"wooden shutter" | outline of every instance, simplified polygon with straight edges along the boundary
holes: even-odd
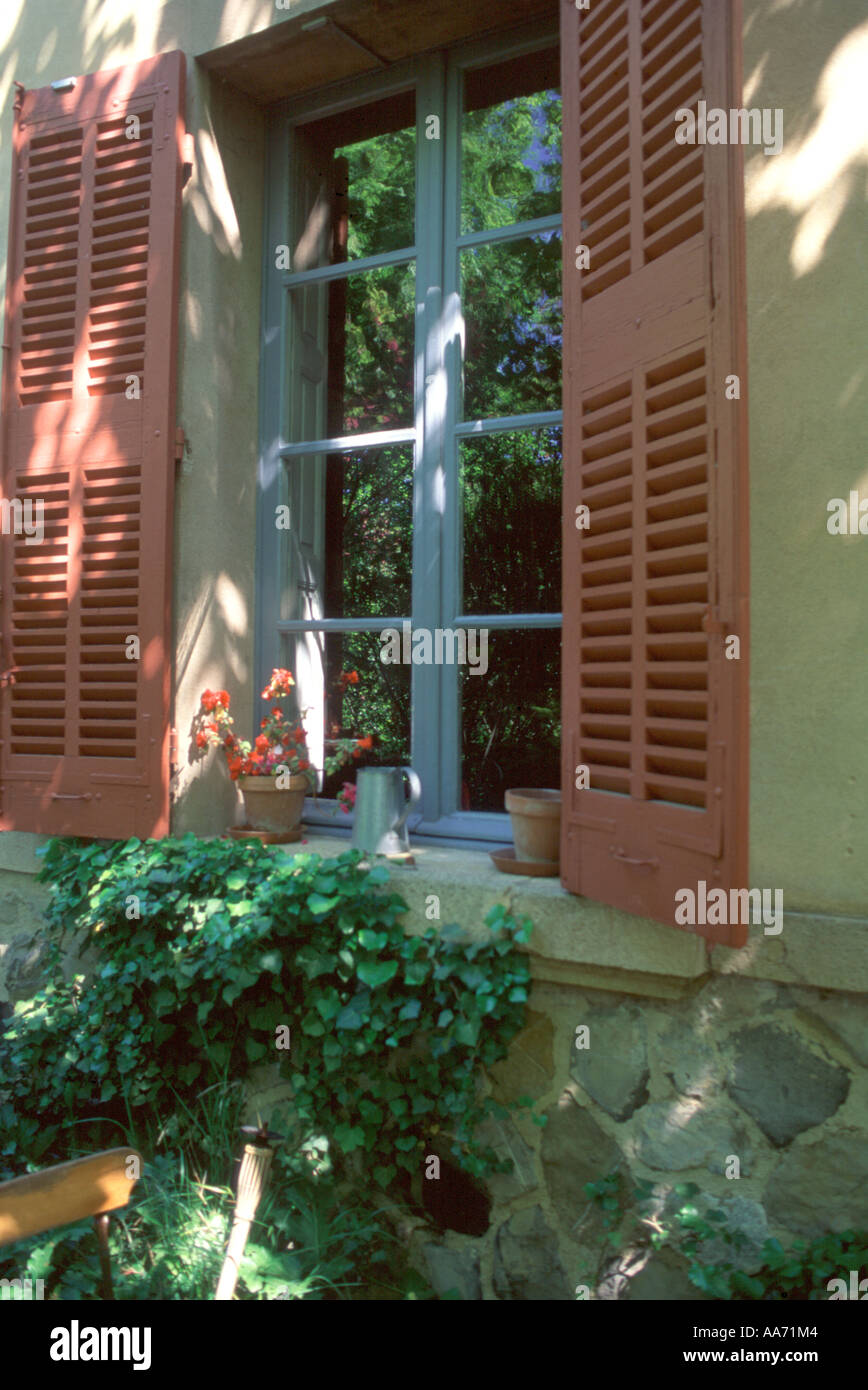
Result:
[[[738,146],[675,143],[677,110],[740,107],[740,13],[731,0],[592,0],[586,11],[562,0],[565,272],[565,433],[562,880],[568,890],[674,926],[677,889],[744,888],[747,874],[747,526],[742,151]],[[717,942],[743,944],[745,928],[719,925],[695,928]],[[728,376],[739,376],[741,400],[726,399]],[[726,637],[739,637],[740,658],[726,659]],[[576,269],[581,245],[590,250],[589,268]]]
[[[178,51],[132,66],[80,78],[68,89],[27,91],[17,106],[5,326],[2,497],[44,504],[44,539],[35,544],[24,534],[4,535],[0,616],[2,759],[0,828],[115,838],[161,836],[169,829],[168,745],[171,686],[170,623],[178,273],[184,58]],[[139,638],[140,659],[127,657],[130,637]]]

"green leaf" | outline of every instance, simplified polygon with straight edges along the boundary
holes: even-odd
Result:
[[[313,980],[324,974],[331,973],[335,967],[337,959],[334,955],[328,955],[318,952],[312,947],[304,946],[296,953],[295,964],[301,968],[308,980]]]
[[[381,950],[388,944],[388,933],[378,933],[364,927],[358,934],[358,939],[363,948],[370,950]]]
[[[341,1030],[360,1030],[364,1024],[366,1013],[369,1006],[366,996],[361,997],[357,996],[339,1012],[336,1021],[336,1027]]]
[[[307,899],[307,907],[315,916],[323,915],[333,910],[340,902],[340,895],[333,895],[326,897],[316,892],[312,892]]]
[[[333,987],[316,1000],[314,1006],[324,1021],[328,1022],[337,1017],[342,1008],[341,1002],[337,992]]]
[[[350,1153],[364,1145],[365,1137],[364,1130],[359,1126],[337,1125],[334,1130],[334,1140],[345,1153]]]
[[[456,1026],[454,1032],[455,1037],[458,1042],[468,1046],[475,1046],[478,1040],[480,1028],[480,1024],[479,1020],[472,1020],[462,1019]]]
[[[394,960],[383,962],[365,962],[359,965],[357,974],[363,983],[373,989],[386,983],[394,977],[399,967],[399,962]]]
[[[417,1019],[421,1011],[421,1002],[417,999],[412,999],[402,1007],[398,1014],[399,1020],[412,1020]]]
[[[404,979],[408,985],[418,985],[423,983],[430,972],[431,968],[430,963],[424,960],[407,962],[404,972]]]
[[[439,1028],[446,1028],[455,1016],[453,1011],[447,1008],[442,1010],[437,1018],[436,1025]]]

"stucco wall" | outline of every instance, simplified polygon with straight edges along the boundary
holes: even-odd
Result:
[[[783,889],[785,909],[868,917],[868,743],[863,734],[868,676],[868,537],[832,537],[826,530],[827,502],[861,486],[868,497],[866,357],[865,192],[868,134],[864,89],[868,29],[861,0],[744,0],[746,104],[784,108],[784,148],[777,157],[746,150],[752,547],[751,874],[754,884]],[[59,76],[118,65],[180,46],[188,55],[188,127],[196,136],[196,166],[184,194],[179,416],[190,441],[190,455],[178,478],[175,552],[176,722],[182,771],[175,781],[174,829],[215,833],[234,817],[234,795],[215,762],[206,776],[188,764],[190,723],[202,686],[232,684],[241,692],[252,670],[256,429],[260,307],[263,119],[260,109],[195,66],[194,56],[319,6],[306,0],[285,12],[268,0],[82,0],[69,4],[6,0],[0,18],[0,201],[9,187],[12,81],[39,86]],[[5,275],[6,215],[0,208],[0,271]],[[235,713],[243,730],[252,706],[237,696]]]
[[[774,157],[746,151],[746,171],[751,501],[751,870],[754,883],[783,889],[785,908],[868,916],[868,741],[864,734],[868,690],[868,536],[831,536],[826,529],[828,501],[857,489],[868,499],[868,276],[865,265],[868,158],[868,22],[862,0],[822,0],[810,5],[794,0],[744,0],[745,105],[784,109],[784,150]]]

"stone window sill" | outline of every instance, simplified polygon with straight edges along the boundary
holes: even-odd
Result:
[[[425,911],[433,894],[438,898],[441,923],[454,921],[482,934],[486,912],[499,902],[532,919],[534,929],[529,945],[535,979],[660,998],[675,998],[695,992],[710,974],[730,974],[826,989],[868,993],[868,920],[787,912],[779,937],[765,936],[761,927],[753,928],[747,945],[739,950],[708,946],[704,939],[653,921],[641,919],[567,892],[557,879],[500,874],[485,851],[412,844],[413,866],[391,865],[392,884],[408,904],[408,928],[422,932],[431,922]],[[349,848],[348,838],[311,832],[303,845],[284,846],[285,853],[313,852],[329,859]]]

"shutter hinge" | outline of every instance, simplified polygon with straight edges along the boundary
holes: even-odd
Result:
[[[178,732],[176,726],[171,726],[169,732],[169,754],[170,776],[174,776],[178,770]]]
[[[178,426],[175,431],[174,458],[176,463],[182,463],[185,453],[187,449],[187,443],[183,427]]]

